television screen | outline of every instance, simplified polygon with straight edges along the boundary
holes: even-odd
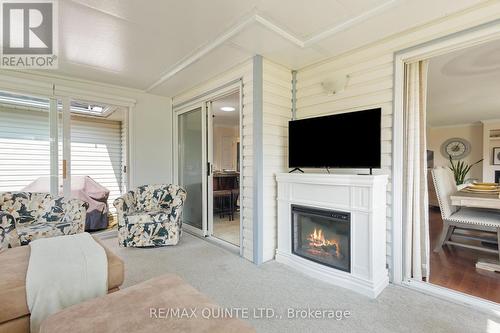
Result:
[[[289,168],[380,168],[381,162],[381,108],[368,110],[292,121],[289,122]]]

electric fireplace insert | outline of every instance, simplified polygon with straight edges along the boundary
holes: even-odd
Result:
[[[350,239],[350,213],[295,205],[292,205],[292,253],[309,260],[334,268],[344,271],[350,272],[351,268],[350,261],[351,248]]]

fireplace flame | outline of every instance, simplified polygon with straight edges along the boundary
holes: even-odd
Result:
[[[307,238],[310,244],[309,245],[313,247],[328,247],[335,246],[337,254],[338,253],[340,253],[340,247],[337,241],[333,240],[329,240],[325,238],[324,234],[322,229],[318,229],[314,228],[314,231]]]

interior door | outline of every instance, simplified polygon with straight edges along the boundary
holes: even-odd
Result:
[[[206,150],[207,145],[206,128],[207,128],[206,105],[183,112],[177,113],[177,156],[178,160],[177,167],[177,175],[178,183],[187,190],[188,196],[183,209],[183,222],[186,229],[197,234],[204,236],[208,235],[207,226],[207,218],[206,213],[207,209],[207,163]]]

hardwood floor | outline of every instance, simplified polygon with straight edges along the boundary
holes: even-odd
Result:
[[[499,303],[500,303],[500,273],[496,273],[474,268],[478,258],[498,260],[498,255],[454,246],[443,246],[442,250],[438,253],[433,251],[438,241],[442,228],[442,221],[440,213],[438,209],[430,209],[429,216],[429,221],[431,249],[430,263],[431,267],[430,272],[430,282],[434,284]]]

